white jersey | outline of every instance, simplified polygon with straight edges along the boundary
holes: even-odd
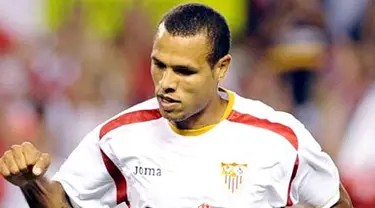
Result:
[[[322,152],[319,145],[301,123],[289,114],[275,111],[261,102],[243,98],[227,90],[223,95],[230,102],[221,123],[194,130],[180,130],[176,128],[160,115],[156,99],[152,99],[128,109],[89,133],[70,156],[53,179],[59,181],[75,206],[89,208],[118,207],[145,208],[202,208],[279,207],[290,206],[297,203],[306,203],[319,207],[330,207],[339,200],[339,177],[337,169],[328,155]]]

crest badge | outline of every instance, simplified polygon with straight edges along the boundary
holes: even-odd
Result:
[[[247,164],[229,163],[221,163],[222,170],[222,174],[224,177],[225,184],[229,191],[230,191],[233,193],[238,190],[243,181],[243,174],[246,168],[247,168]]]

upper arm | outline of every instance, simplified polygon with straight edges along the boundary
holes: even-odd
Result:
[[[63,187],[71,202],[74,207],[90,207],[94,208],[98,207],[114,207],[116,204],[116,193],[115,186],[111,177],[108,173],[104,164],[98,143],[99,138],[97,129],[88,134],[71,154],[58,171],[53,178],[54,181],[58,181]]]
[[[322,151],[320,146],[306,129],[301,127],[296,133],[299,139],[298,158],[299,163],[297,173],[292,183],[291,190],[293,198],[299,203],[308,204],[317,207],[330,207],[337,203],[340,197],[340,182],[338,170],[330,156]]]

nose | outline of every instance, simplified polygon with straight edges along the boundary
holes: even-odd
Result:
[[[178,82],[178,79],[176,75],[172,69],[166,69],[163,73],[162,78],[159,83],[160,86],[164,93],[170,93],[176,91],[177,86]]]

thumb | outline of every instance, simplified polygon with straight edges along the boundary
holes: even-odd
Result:
[[[36,176],[40,176],[44,174],[48,169],[49,166],[51,162],[51,158],[49,154],[43,153],[36,162],[32,170],[33,174]]]

